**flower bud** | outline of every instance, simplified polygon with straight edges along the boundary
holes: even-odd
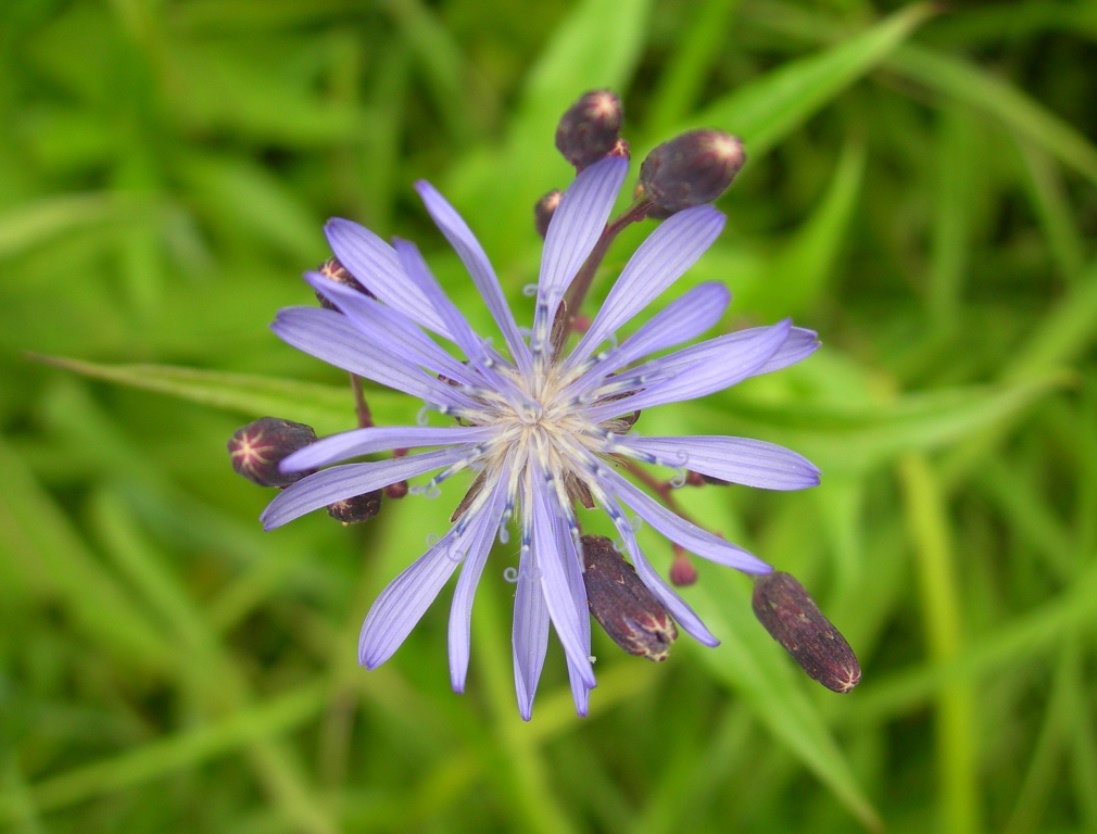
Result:
[[[615,94],[607,90],[587,92],[565,112],[558,125],[555,138],[556,147],[567,160],[579,171],[600,160],[610,153],[616,145],[623,118],[623,112],[620,100]]]
[[[227,444],[233,468],[237,473],[262,486],[275,487],[284,487],[312,473],[307,471],[284,473],[279,470],[280,462],[292,453],[315,442],[317,437],[313,429],[306,425],[278,418],[264,417],[237,430]]]
[[[332,257],[325,261],[318,269],[321,274],[330,279],[373,298],[374,294],[362,285],[336,258]],[[337,307],[320,293],[316,291],[316,296],[322,307],[337,311]]]
[[[755,615],[774,639],[783,646],[810,677],[833,691],[840,693],[849,692],[860,680],[861,672],[857,659],[845,639],[820,611],[814,601],[796,579],[788,573],[776,571],[755,579],[752,605]]]
[[[671,583],[677,587],[687,587],[696,583],[698,576],[697,569],[690,560],[688,554],[680,546],[674,545],[674,558],[670,567],[669,576]]]
[[[741,139],[715,130],[699,130],[683,134],[656,147],[641,164],[640,183],[644,195],[654,207],[649,216],[657,218],[664,218],[689,207],[713,202],[727,189],[746,160]]]
[[[546,238],[549,225],[562,196],[562,191],[555,189],[542,197],[534,206],[535,227],[540,237]]]
[[[583,576],[590,612],[611,638],[626,652],[660,662],[666,659],[670,646],[677,638],[677,629],[667,610],[637,576],[635,570],[614,547],[609,539],[601,536],[587,535],[582,537],[584,572]]]
[[[369,520],[379,513],[382,503],[383,491],[379,489],[336,502],[327,506],[328,515],[341,522],[344,526]]]

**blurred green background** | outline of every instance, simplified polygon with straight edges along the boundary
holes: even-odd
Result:
[[[0,830],[23,832],[354,832],[1097,831],[1097,561],[1097,398],[1092,345],[1097,328],[1097,146],[1097,3],[1087,2],[956,3],[951,10],[854,0],[548,0],[527,4],[490,0],[5,0],[0,10]],[[271,494],[232,475],[223,443],[237,426],[268,413],[313,424],[321,434],[352,427],[353,405],[341,374],[281,344],[266,328],[279,306],[313,302],[299,274],[327,257],[321,222],[334,214],[416,240],[474,324],[487,321],[458,265],[414,196],[413,181],[427,177],[447,194],[481,237],[524,323],[539,251],[530,206],[571,174],[551,146],[555,120],[580,93],[601,86],[622,93],[634,159],[684,127],[714,126],[743,136],[750,162],[721,202],[729,229],[681,284],[722,278],[737,296],[724,329],[788,317],[821,333],[825,347],[804,364],[699,402],[645,413],[639,431],[739,433],[787,444],[823,466],[823,486],[801,495],[709,488],[682,493],[697,516],[803,581],[862,657],[865,679],[850,696],[837,696],[808,681],[751,617],[747,580],[709,564],[686,596],[724,643],[710,651],[683,637],[662,666],[627,656],[596,634],[599,682],[589,719],[575,718],[559,646],[552,646],[531,724],[518,720],[510,668],[510,595],[498,553],[477,595],[469,693],[449,691],[445,642],[448,590],[389,664],[369,674],[356,666],[356,633],[373,598],[444,526],[459,493],[389,504],[377,520],[346,530],[320,513],[265,534],[255,519]],[[414,419],[417,403],[378,393],[370,399],[382,422]],[[643,236],[633,228],[610,254],[610,276]],[[26,352],[76,359],[82,374],[30,360]],[[646,547],[664,570],[671,553],[655,536]]]

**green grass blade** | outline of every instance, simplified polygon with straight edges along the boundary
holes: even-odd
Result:
[[[906,46],[891,56],[888,64],[907,76],[958,99],[967,105],[990,113],[1009,125],[1013,130],[1044,148],[1091,181],[1097,184],[1097,148],[1084,135],[1016,88],[962,59],[922,47]]]
[[[933,13],[931,5],[915,4],[907,7],[862,34],[814,55],[789,63],[719,99],[679,126],[681,130],[704,126],[722,128],[743,138],[749,158],[762,155],[852,84],[879,65]]]
[[[353,402],[349,389],[282,379],[163,365],[107,365],[60,357],[33,357],[53,365],[93,378],[173,396],[211,407],[255,418],[262,416],[281,416],[311,425],[322,434],[353,428]],[[409,406],[415,408],[406,398],[388,391],[369,391],[370,405],[377,414],[390,416],[395,412],[406,419]]]

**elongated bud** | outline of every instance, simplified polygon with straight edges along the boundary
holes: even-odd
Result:
[[[383,492],[379,489],[327,505],[328,514],[333,518],[341,522],[344,526],[369,520],[377,515],[381,509]]]
[[[746,160],[742,142],[738,138],[715,130],[699,130],[683,134],[656,147],[642,163],[640,175],[641,188],[654,207],[649,216],[657,218],[664,218],[689,207],[713,202],[727,189]]]
[[[546,237],[549,225],[562,197],[562,191],[555,189],[542,197],[534,206],[534,218],[536,230],[542,239]]]
[[[615,94],[607,90],[587,92],[565,112],[558,125],[555,138],[556,147],[567,160],[579,171],[600,160],[610,153],[616,145],[623,119],[623,112],[620,100]]]
[[[821,612],[814,601],[795,578],[787,573],[776,571],[755,579],[752,605],[756,616],[773,638],[782,645],[810,677],[835,692],[848,693],[860,681],[861,673],[858,661],[846,640]]]
[[[610,637],[626,652],[660,662],[666,659],[671,645],[677,638],[677,629],[668,612],[639,578],[634,569],[614,547],[609,539],[601,536],[587,535],[581,538],[585,571],[583,576],[590,612]]]
[[[278,418],[264,417],[237,430],[227,444],[233,468],[237,473],[262,486],[273,487],[284,487],[312,473],[307,471],[284,473],[279,470],[279,463],[290,454],[315,442],[317,437],[313,429],[306,425]]]
[[[336,258],[332,257],[325,261],[319,268],[319,272],[329,279],[362,293],[372,298],[375,295],[362,285]],[[317,291],[316,296],[322,307],[337,311],[337,307]]]

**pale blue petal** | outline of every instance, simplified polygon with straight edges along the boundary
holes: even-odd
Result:
[[[292,454],[282,461],[280,468],[284,473],[312,469],[360,456],[383,451],[465,443],[474,444],[490,439],[499,431],[493,427],[371,427],[345,432],[322,439]]]
[[[325,234],[336,257],[357,279],[379,299],[415,322],[451,339],[451,335],[432,305],[402,270],[394,249],[382,239],[366,228],[349,220],[334,217],[325,225]]]
[[[757,371],[755,375],[760,375],[779,370],[797,363],[811,355],[820,345],[816,331],[792,326],[785,341],[774,355]]]
[[[566,362],[565,367],[575,367],[590,356],[598,346],[648,305],[690,268],[718,237],[724,226],[724,215],[707,205],[688,208],[666,219],[640,246],[618,278],[590,327]]]
[[[583,579],[581,557],[576,548],[565,518],[560,514],[556,519],[558,540],[564,545],[563,561],[568,583],[576,610],[580,613],[579,622],[580,631],[579,636],[584,655],[588,660],[587,664],[577,663],[567,656],[569,679],[577,714],[586,717],[589,709],[589,694],[592,688],[587,682],[587,671],[593,661],[589,660],[591,653],[591,631],[589,611],[585,586]]]
[[[424,181],[419,181],[416,186],[429,213],[460,258],[488,307],[505,339],[511,354],[522,371],[527,374],[532,367],[528,348],[521,336],[512,312],[506,300],[491,264],[476,237],[460,215],[433,186]]]
[[[662,379],[670,378],[691,367],[713,362],[723,362],[744,344],[749,343],[769,331],[771,327],[759,327],[746,329],[714,338],[632,369],[629,374]],[[787,337],[778,350],[755,372],[756,376],[785,368],[810,356],[820,346],[815,331],[791,326]]]
[[[569,681],[576,710],[576,714],[580,717],[586,717],[589,712],[590,693],[593,687],[588,687],[585,682],[585,670],[579,665],[573,662],[571,658],[567,658]]]
[[[643,492],[606,466],[600,466],[597,473],[600,483],[616,497],[634,509],[636,513],[660,533],[686,550],[714,562],[751,574],[766,574],[772,572],[772,567],[745,550],[685,520]]]
[[[495,476],[495,484],[489,498],[470,525],[468,534],[471,542],[466,560],[459,576],[450,611],[448,638],[449,662],[452,688],[457,692],[464,692],[470,653],[471,629],[471,615],[474,595],[491,550],[492,539],[501,522],[505,504],[510,468],[505,465],[500,473]]]
[[[501,519],[505,485],[497,481],[495,487],[482,501],[474,502],[466,514],[439,542],[388,586],[372,607],[363,625],[359,643],[359,658],[362,665],[372,669],[387,660],[409,634],[455,569],[471,549],[478,564],[471,581],[474,588],[495,531]],[[461,643],[461,635],[451,633],[449,642],[452,661],[455,643]],[[467,669],[467,628],[463,642],[465,652],[464,663]],[[462,669],[461,682],[463,686],[464,673]]]
[[[788,320],[756,332],[753,338],[738,343],[725,351],[722,357],[681,367],[672,375],[668,373],[662,359],[647,364],[647,374],[630,371],[622,374],[622,384],[633,378],[637,387],[647,386],[637,394],[590,409],[587,416],[594,421],[601,422],[623,413],[673,402],[688,401],[728,388],[756,374],[774,354],[786,339],[790,324]],[[648,377],[653,377],[663,381],[652,383]]]
[[[477,377],[473,371],[447,353],[428,337],[421,328],[401,313],[354,289],[338,283],[318,273],[311,272],[305,274],[305,280],[343,312],[355,326],[361,337],[375,347],[390,354],[394,353],[411,362],[466,385],[477,385]]]
[[[565,191],[550,223],[543,249],[534,322],[534,344],[544,344],[547,340],[553,317],[567,289],[603,232],[628,169],[628,160],[617,157],[608,157],[585,169]]]
[[[524,549],[520,559],[518,580],[515,598],[512,642],[516,691],[520,716],[528,722],[532,715],[532,706],[547,650],[550,620],[542,589],[535,554],[532,549]]]
[[[720,319],[730,300],[730,295],[725,286],[716,282],[706,282],[692,289],[668,305],[620,345],[598,356],[594,365],[572,387],[579,391],[592,386],[618,369],[654,352],[668,348],[698,336],[713,327]],[[630,372],[625,375],[630,378],[635,375]]]
[[[434,306],[445,325],[473,366],[489,381],[485,384],[500,392],[515,393],[515,387],[510,378],[500,374],[495,368],[502,360],[472,328],[464,316],[446,295],[432,274],[415,245],[404,240],[395,240],[395,246],[398,257],[406,272]]]
[[[294,307],[281,310],[271,329],[287,343],[321,360],[362,377],[437,404],[459,408],[477,408],[476,404],[465,395],[413,364],[405,361],[390,351],[385,351],[364,339],[347,317],[334,311],[316,308]]]
[[[273,529],[316,509],[408,479],[452,464],[462,459],[469,451],[464,447],[449,449],[375,462],[352,464],[327,469],[304,478],[281,491],[259,516],[266,530]]]
[[[359,642],[359,664],[371,670],[387,660],[403,642],[421,618],[460,563],[462,554],[454,551],[454,537],[451,531],[386,587],[371,607],[362,627]]]
[[[626,435],[615,439],[612,451],[631,454],[642,460],[677,469],[688,469],[707,476],[752,487],[777,490],[795,490],[819,485],[819,469],[804,457],[781,446],[753,439],[722,436],[693,436],[649,437]]]
[[[450,300],[436,280],[415,244],[401,239],[394,239],[394,248],[404,272],[435,310],[453,339],[470,359],[483,355],[483,340],[475,333],[465,317]]]
[[[585,604],[581,610],[577,608],[563,560],[569,557],[576,558],[569,533],[561,532],[557,523],[560,514],[550,496],[551,487],[545,483],[543,471],[534,463],[532,475],[533,486],[532,493],[533,517],[533,539],[532,544],[541,573],[541,584],[551,619],[567,657],[580,674],[582,682],[589,688],[596,684],[589,658],[590,653],[589,640],[584,646],[582,621],[589,617]]]

